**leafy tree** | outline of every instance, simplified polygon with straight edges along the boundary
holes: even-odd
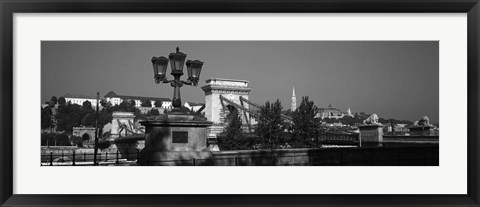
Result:
[[[160,100],[156,100],[158,101],[155,101],[154,105],[156,106],[154,107],[162,107],[163,102]]]
[[[134,110],[136,108],[136,104],[135,100],[132,99],[128,101],[128,102],[131,108],[132,106]]]
[[[59,146],[71,146],[71,144],[67,134],[63,133],[59,134],[56,134],[55,139],[56,145]]]
[[[98,143],[98,148],[102,150],[109,148],[111,145],[112,144],[108,141],[102,141]]]
[[[133,100],[124,100],[118,105],[114,105],[116,106],[111,107],[110,112],[117,111],[134,112],[138,111],[137,110],[137,108],[135,106],[135,101]]]
[[[285,125],[283,120],[281,116],[282,108],[280,101],[277,99],[276,103],[271,103],[267,101],[265,105],[260,107],[260,114],[256,130],[256,132],[260,137],[260,142],[261,148],[268,149],[273,149],[279,147],[284,144],[283,133],[285,129]]]
[[[282,111],[282,115],[283,114],[287,116],[292,117],[293,113],[294,112],[290,109]]]
[[[59,134],[51,133],[42,133],[41,138],[41,145],[44,146],[71,146],[71,144],[67,134],[63,133]]]
[[[53,133],[42,133],[41,136],[41,145],[44,146],[54,146],[55,144],[55,134]]]
[[[293,123],[291,127],[292,131],[292,135],[294,146],[310,147],[315,146],[316,142],[317,142],[320,135],[320,128],[321,122],[320,118],[316,118],[316,115],[320,112],[319,108],[315,105],[313,101],[310,101],[308,97],[302,97],[302,101],[299,107],[293,112],[292,117],[292,121]]]
[[[45,129],[51,127],[52,121],[51,123],[51,118],[52,112],[50,106],[47,106],[41,109],[41,129]]]
[[[104,108],[105,109],[100,110],[99,113],[98,125],[100,129],[102,129],[104,125],[111,122],[113,118],[112,115],[112,113],[108,112],[108,110]],[[96,124],[96,112],[92,112],[88,114],[82,119],[81,125],[86,126],[95,126]]]
[[[135,101],[133,100],[129,101],[125,100],[120,103],[120,104],[112,106],[108,106],[101,110],[105,110],[111,114],[112,112],[116,111],[133,112],[134,112],[135,115],[140,114],[140,110],[139,109],[135,107]]]
[[[58,100],[56,96],[52,96],[49,103],[50,107],[54,107],[58,102]]]
[[[112,113],[108,113],[108,111],[106,110],[101,110],[99,113],[99,120],[98,122],[100,129],[104,127],[103,126],[112,121],[113,117],[112,118]]]
[[[88,101],[84,101],[82,105],[83,109],[87,110],[92,109],[92,106],[91,102],[87,100]]]
[[[119,110],[126,111],[130,111],[132,106],[127,100],[123,100],[119,105],[118,103],[118,107],[114,107],[114,108],[118,108]]]
[[[81,137],[77,136],[71,136],[70,139],[73,144],[79,147],[83,147],[83,139]]]
[[[58,100],[58,104],[61,105],[66,105],[67,103],[66,104],[66,99],[64,97],[60,97]]]
[[[96,122],[96,114],[94,113],[90,113],[86,115],[85,115],[83,119],[81,121],[81,125],[86,126],[95,126]]]
[[[144,107],[152,107],[151,101],[147,99],[142,99],[141,102],[141,106]]]
[[[231,113],[227,115],[226,119],[227,119],[228,124],[225,129],[225,130],[220,139],[217,140],[220,148],[222,150],[231,150],[244,149],[249,148],[251,144],[246,143],[243,139],[242,121],[237,111],[232,111]]]
[[[156,115],[160,115],[160,113],[157,109],[154,109],[150,110],[148,113],[147,111],[147,115],[156,116]]]
[[[70,103],[66,105],[59,104],[58,111],[56,116],[57,122],[57,130],[61,131],[66,130],[64,131],[72,132],[73,131],[73,127],[78,126],[80,125],[84,115],[83,116],[82,108],[80,105],[74,104],[70,104]]]
[[[108,107],[112,107],[112,106],[111,102],[109,102],[105,100],[101,100],[100,103],[100,104],[103,108]]]

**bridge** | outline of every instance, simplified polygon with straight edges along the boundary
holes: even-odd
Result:
[[[225,120],[228,114],[235,111],[241,116],[242,122],[247,126],[249,131],[252,132],[260,115],[260,106],[249,99],[249,94],[251,90],[248,86],[249,82],[245,80],[222,79],[218,78],[213,78],[206,80],[206,85],[201,88],[205,93],[205,109],[204,109],[207,120],[213,122],[214,126],[210,127],[211,136],[208,137],[213,138],[217,134],[222,132],[225,124]],[[282,115],[282,118],[287,121],[291,121],[291,117]]]

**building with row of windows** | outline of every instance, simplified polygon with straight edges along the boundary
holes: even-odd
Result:
[[[119,95],[112,91],[109,91],[104,97],[106,101],[111,103],[113,105],[117,105],[124,101],[124,100],[128,101],[133,100],[135,101],[136,107],[140,107],[142,103],[143,100],[147,100],[151,102],[152,107],[167,109],[171,109],[172,107],[172,102],[170,98],[149,97],[139,96]],[[155,103],[157,102],[161,102],[161,106],[156,106]]]
[[[114,91],[110,91],[100,100],[104,100],[108,102],[112,105],[118,105],[124,101],[128,101],[135,100],[135,106],[142,109],[142,112],[146,112],[150,110],[148,108],[164,109],[169,110],[173,108],[171,99],[169,98],[137,96],[123,95],[117,95]],[[73,104],[83,105],[84,102],[89,101],[94,109],[97,103],[97,98],[80,94],[72,94],[68,93],[63,96],[66,102]],[[202,103],[190,102],[185,102],[184,107],[194,111],[198,111],[204,108],[206,104]],[[142,101],[147,100],[151,102],[151,107],[142,107]],[[48,103],[42,104],[42,108],[48,106]],[[156,103],[161,103],[161,106],[156,106]]]
[[[142,101],[147,100],[151,102],[151,107],[153,108],[172,109],[172,103],[171,99],[167,98],[152,97],[136,96],[123,95],[119,95],[112,91],[110,91],[99,101],[104,100],[108,102],[113,105],[118,105],[124,101],[128,101],[135,100],[135,107],[141,107]],[[94,97],[84,95],[72,94],[68,93],[63,96],[66,102],[73,104],[83,105],[84,102],[89,101],[94,109],[95,108],[98,100]],[[157,101],[159,104],[161,101],[161,106],[156,106]],[[49,104],[45,104],[41,107],[47,106]]]
[[[95,107],[96,109],[97,101],[95,97],[93,97],[80,94],[72,94],[68,93],[64,95],[65,100],[68,104],[69,101],[71,104],[77,104],[82,106],[84,102],[89,101],[94,109]]]

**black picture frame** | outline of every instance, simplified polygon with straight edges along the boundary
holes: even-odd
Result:
[[[215,206],[357,206],[386,205],[411,206],[480,206],[479,195],[479,148],[480,150],[478,121],[479,113],[478,106],[479,94],[479,50],[480,46],[479,35],[480,4],[478,0],[366,0],[233,0],[226,1],[216,0],[86,0],[0,0],[1,18],[1,52],[0,59],[2,70],[0,74],[1,84],[0,105],[2,117],[0,127],[1,138],[0,147],[0,206],[103,206]],[[227,12],[238,13],[256,13],[260,12],[271,13],[305,13],[310,12],[353,13],[467,13],[468,37],[468,167],[468,193],[464,195],[29,195],[13,194],[13,152],[12,148],[13,138],[13,49],[13,13],[125,13],[151,13],[155,12],[178,13],[192,12],[197,13],[223,13]]]

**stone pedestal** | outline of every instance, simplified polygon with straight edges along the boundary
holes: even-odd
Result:
[[[383,138],[383,125],[371,124],[373,125],[361,125],[359,126],[360,134],[360,146],[382,146]]]
[[[143,158],[141,162],[144,165],[185,165],[187,161],[192,163],[193,165],[194,159],[205,159],[210,157],[211,153],[207,148],[207,127],[211,126],[212,122],[195,120],[194,115],[176,114],[170,114],[166,116],[159,116],[157,119],[140,122],[146,127],[145,136],[145,147],[142,152]]]
[[[415,126],[409,127],[410,135],[419,136],[428,136],[432,135],[431,129],[432,131],[433,127],[428,125],[427,125],[425,126]]]

